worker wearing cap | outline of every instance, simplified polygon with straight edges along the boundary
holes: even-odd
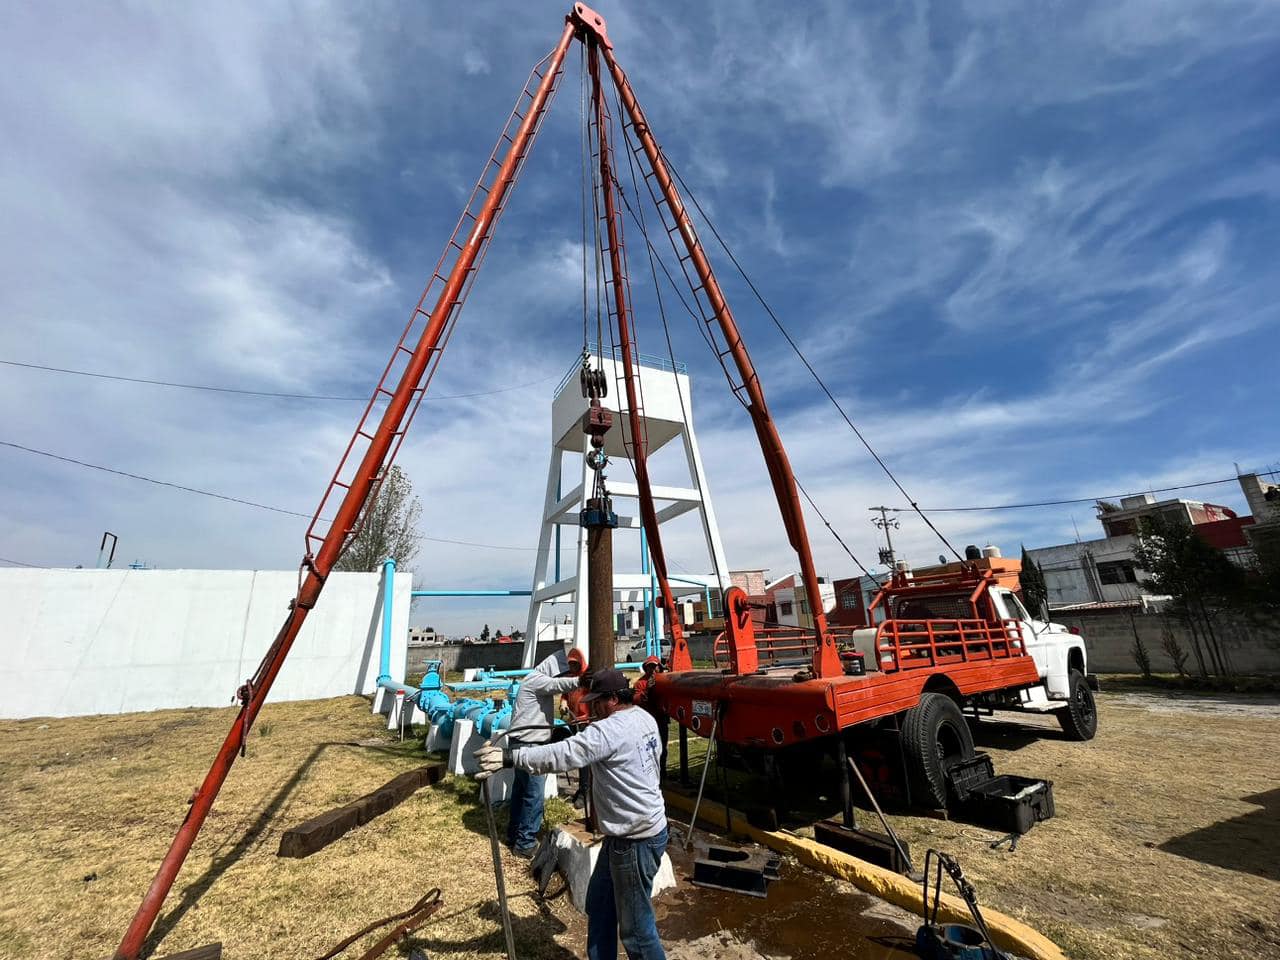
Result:
[[[655,675],[663,670],[661,661],[657,656],[649,655],[642,664],[642,677],[635,682],[633,689],[633,703],[644,708],[653,716],[658,728],[661,747],[660,768],[660,779],[665,780],[667,757],[667,744],[669,733],[669,719],[655,695]]]
[[[588,917],[587,960],[616,960],[619,934],[629,960],[665,960],[650,896],[669,839],[664,802],[659,783],[660,744],[657,726],[651,714],[634,706],[626,678],[617,669],[606,669],[593,676],[587,696],[595,720],[576,736],[560,742],[505,750],[489,743],[476,751],[479,780],[508,765],[537,775],[586,767],[590,770],[592,798],[598,829],[606,838],[589,882],[585,905]]]
[[[560,650],[537,665],[520,683],[513,707],[509,738],[512,747],[547,743],[551,738],[551,728],[554,722],[554,700],[556,695],[568,693],[577,687],[585,666],[581,652],[575,649],[567,652]],[[507,844],[518,856],[531,857],[535,851],[543,817],[545,780],[541,774],[531,775],[529,771],[516,769],[513,779],[507,836]]]

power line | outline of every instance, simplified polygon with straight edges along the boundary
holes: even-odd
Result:
[[[133,377],[9,360],[0,359],[0,364],[22,368],[116,381],[264,398],[356,402],[366,402],[370,397],[289,393],[265,391]],[[553,374],[538,380],[487,391],[458,394],[438,394],[426,396],[425,400],[448,400],[483,397],[536,386],[554,378],[559,375]]]
[[[5,563],[17,566],[31,568],[40,568],[40,565],[28,563],[21,561],[0,557],[0,563]]]
[[[971,512],[992,511],[1068,505],[1096,502],[1100,500],[1115,500],[1150,493],[1163,493],[1238,482],[1238,477],[1230,477],[1225,479],[1205,481],[1125,493],[1067,499],[1020,503],[977,506],[940,507],[930,507],[928,511],[934,513],[945,512]]]
[[[0,440],[1,446],[107,473],[211,498],[281,514],[311,520],[311,515],[249,500],[230,496],[112,468],[7,441]],[[479,548],[524,551],[536,551],[536,547],[491,544],[457,539],[423,536],[426,541]]]

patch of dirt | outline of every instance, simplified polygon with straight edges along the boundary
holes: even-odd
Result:
[[[775,953],[761,953],[754,943],[744,942],[732,933],[718,933],[707,935],[696,940],[668,945],[664,943],[664,947],[668,960],[791,960],[787,956]]]
[[[677,946],[716,949],[727,938],[729,954],[689,952],[688,957],[716,956],[784,958],[788,960],[824,960],[831,957],[860,958],[892,958],[897,947],[913,939],[918,920],[906,912],[862,893],[850,884],[805,868],[788,858],[782,858],[779,879],[768,884],[765,898],[697,886],[690,882],[696,860],[708,839],[701,829],[695,833],[693,848],[687,855],[677,841],[669,849],[679,883],[676,889],[665,893],[655,902],[659,928],[670,957]],[[748,843],[740,845],[749,850],[762,849]],[[716,837],[715,843],[732,843]],[[677,832],[683,837],[683,825]]]

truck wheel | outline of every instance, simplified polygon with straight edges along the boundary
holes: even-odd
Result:
[[[950,697],[940,693],[927,692],[922,695],[917,705],[907,711],[902,730],[902,742],[913,803],[938,809],[945,808],[947,799],[946,772],[954,763],[974,756],[974,746],[971,733],[960,709]]]
[[[1097,731],[1098,720],[1095,700],[1086,678],[1079,670],[1071,669],[1069,676],[1069,705],[1056,711],[1056,715],[1062,728],[1068,739],[1076,741],[1087,741],[1093,739]]]

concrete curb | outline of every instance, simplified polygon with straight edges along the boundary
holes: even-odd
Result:
[[[761,830],[749,824],[743,816],[734,811],[731,820],[733,831],[778,852],[792,856],[804,864],[851,883],[860,889],[918,915],[922,912],[922,887],[898,874],[813,841],[786,833]],[[1033,960],[1068,960],[1060,948],[1045,936],[1015,919],[984,906],[983,915],[998,946]],[[956,896],[943,893],[939,917],[946,922],[970,923],[972,919],[964,902]],[[725,807],[719,803],[703,799],[699,814],[711,822],[725,822]],[[664,793],[668,805],[692,814],[694,800],[667,789]]]

